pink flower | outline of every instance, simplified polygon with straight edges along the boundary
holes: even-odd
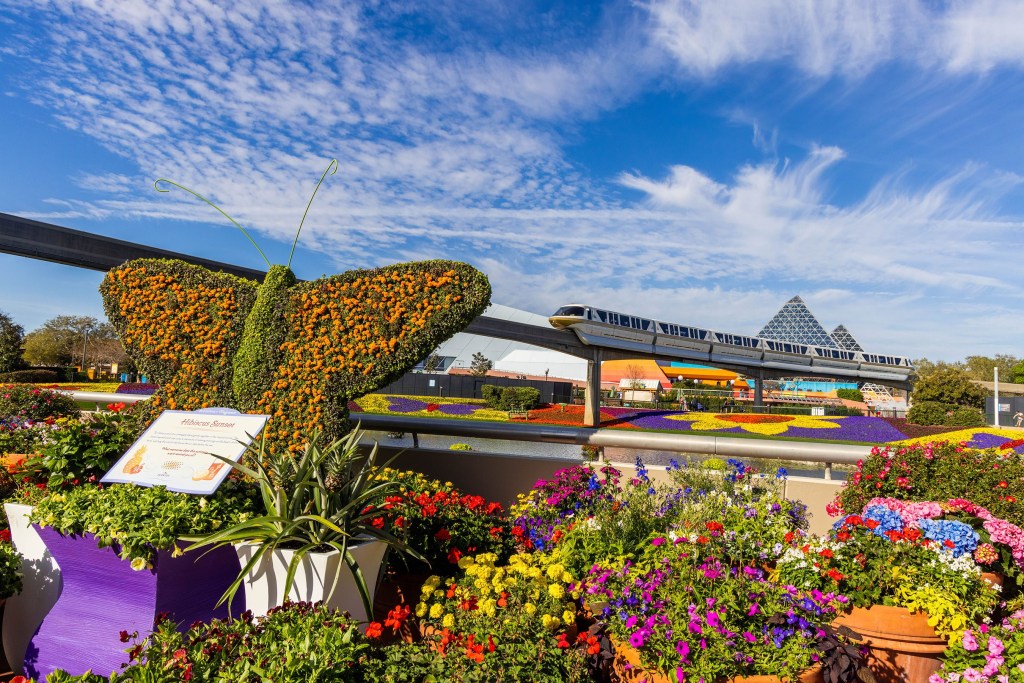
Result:
[[[975,669],[968,667],[963,673],[963,679],[971,683],[976,683],[982,680],[982,674]]]
[[[963,648],[968,651],[976,651],[978,648],[978,643],[972,631],[968,630],[963,632],[962,641]]]
[[[999,639],[993,636],[988,639],[988,650],[991,655],[996,656],[1001,655],[1005,649],[1004,643]]]

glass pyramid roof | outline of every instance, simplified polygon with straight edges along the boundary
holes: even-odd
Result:
[[[842,349],[854,351],[863,351],[863,349],[844,325],[840,325],[832,331],[831,336],[837,346]]]
[[[834,347],[838,345],[810,311],[799,296],[793,296],[764,327],[757,336],[762,338],[828,347]]]

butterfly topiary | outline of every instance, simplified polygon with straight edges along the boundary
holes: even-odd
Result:
[[[164,409],[192,410],[216,405],[272,416],[264,432],[269,451],[301,451],[303,435],[317,429],[327,439],[335,439],[348,430],[348,401],[396,380],[441,343],[465,327],[489,305],[491,288],[485,275],[465,263],[439,260],[399,264],[371,270],[354,270],[308,282],[298,282],[288,265],[271,265],[264,254],[269,269],[261,284],[177,260],[137,259],[110,270],[100,286],[105,310],[133,361],[161,387],[143,409],[143,424],[148,424]],[[155,186],[163,182],[182,188],[220,211],[252,241],[245,230],[210,201],[181,185],[162,179]],[[337,170],[334,160],[317,183]]]

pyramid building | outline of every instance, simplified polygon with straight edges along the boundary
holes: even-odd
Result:
[[[810,311],[799,296],[793,296],[763,328],[756,336],[767,339],[792,342],[827,347],[838,347],[837,343]]]
[[[863,351],[863,349],[847,328],[843,325],[840,325],[832,331],[831,336],[834,341],[836,346],[844,350],[859,351]]]

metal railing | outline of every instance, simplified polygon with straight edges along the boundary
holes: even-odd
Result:
[[[460,419],[428,418],[386,414],[356,413],[351,418],[362,423],[362,428],[375,431],[471,437],[488,439],[626,448],[741,458],[759,458],[825,464],[825,479],[831,479],[832,464],[854,464],[870,455],[871,446],[715,436],[660,432],[629,431],[611,428],[581,428],[565,426],[503,423]],[[109,403],[133,403],[147,400],[149,396],[76,391],[70,392],[76,401],[96,403],[98,408]]]

